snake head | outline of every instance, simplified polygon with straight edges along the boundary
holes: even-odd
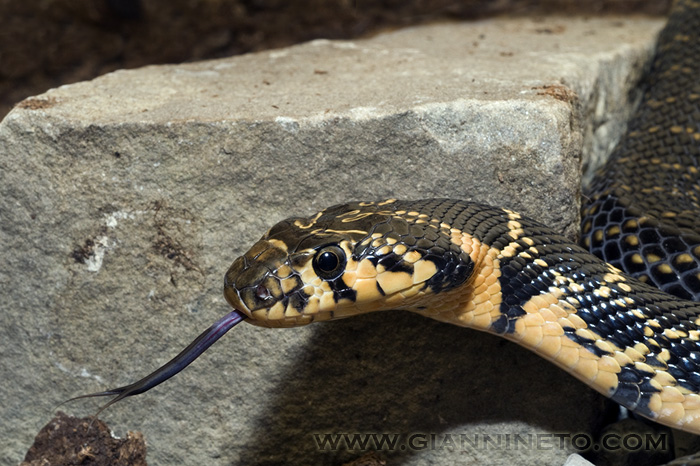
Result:
[[[398,201],[390,200],[377,203],[367,202],[333,206],[308,218],[290,218],[275,225],[246,253],[233,262],[225,276],[225,297],[232,306],[249,317],[248,322],[266,327],[288,327],[375,311],[392,309],[423,310],[412,306],[422,297],[456,287],[467,281],[474,266],[468,254],[450,239],[450,234],[438,221],[413,211]]]

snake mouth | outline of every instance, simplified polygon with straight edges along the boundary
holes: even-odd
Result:
[[[224,296],[228,304],[237,312],[243,316],[248,318],[252,318],[251,311],[247,308],[238,295],[237,291],[232,287],[225,285],[224,290]]]

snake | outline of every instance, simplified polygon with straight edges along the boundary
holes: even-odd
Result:
[[[700,1],[681,0],[676,3],[660,36],[642,100],[618,145],[583,195],[581,238],[579,245],[547,226],[511,210],[463,200],[443,199],[350,202],[330,207],[308,217],[292,217],[275,224],[246,253],[234,261],[224,276],[224,297],[233,310],[212,325],[171,361],[133,384],[73,398],[114,396],[101,410],[122,399],[145,392],[181,371],[241,320],[263,327],[292,327],[386,310],[406,310],[443,322],[495,334],[531,350],[634,413],[674,428],[700,435],[700,287],[700,165]]]

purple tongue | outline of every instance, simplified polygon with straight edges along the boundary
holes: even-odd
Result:
[[[150,374],[138,381],[129,385],[95,393],[74,397],[65,402],[83,398],[117,395],[115,397],[99,409],[95,416],[111,405],[127,397],[140,394],[145,392],[174,376],[185,368],[197,358],[229,330],[246,318],[244,314],[238,311],[234,310],[214,323],[211,327],[197,337],[189,346],[168,362]]]

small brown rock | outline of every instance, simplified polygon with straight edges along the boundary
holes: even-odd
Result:
[[[128,432],[125,440],[113,437],[108,426],[101,420],[88,417],[78,418],[71,416],[59,411],[56,415],[38,434],[20,466],[72,465],[93,466],[103,465],[146,466],[146,447],[143,434],[139,432]]]
[[[385,466],[387,463],[375,452],[370,452],[354,460],[344,464],[343,466]]]

